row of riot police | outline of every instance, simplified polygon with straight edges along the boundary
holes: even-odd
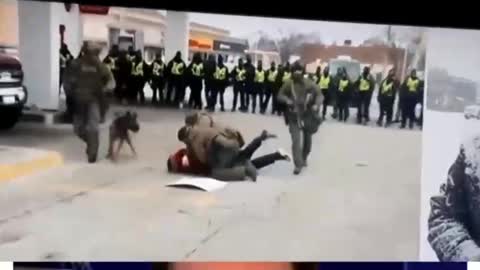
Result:
[[[398,96],[399,98],[397,113],[401,114],[401,127],[405,129],[407,122],[411,129],[416,121],[415,108],[417,104],[422,104],[423,100],[423,81],[417,77],[416,71],[412,70],[408,77],[401,84],[395,76],[395,70],[391,69],[386,77],[378,85],[370,73],[370,67],[365,67],[361,75],[357,78],[353,79],[349,77],[345,68],[338,68],[336,76],[331,76],[328,67],[325,67],[323,71],[319,67],[314,75],[310,77],[320,88],[324,97],[322,112],[323,119],[325,119],[328,105],[332,105],[334,109],[332,117],[342,122],[346,122],[349,117],[350,107],[356,107],[357,111],[356,120],[358,124],[367,124],[370,120],[370,108],[371,102],[375,89],[378,89],[377,98],[379,105],[379,113],[377,125],[389,127],[393,122],[393,115],[395,100]],[[421,124],[423,112],[418,119],[419,124]]]
[[[216,59],[212,54],[206,59],[202,59],[201,53],[195,53],[188,65],[183,61],[180,51],[166,65],[159,54],[151,64],[144,61],[140,51],[135,51],[130,47],[127,53],[119,51],[117,46],[113,46],[110,52],[104,60],[114,75],[117,85],[115,92],[119,99],[126,99],[132,103],[139,101],[145,103],[144,86],[149,83],[153,92],[152,103],[178,107],[182,105],[194,109],[206,109],[213,112],[219,103],[221,111],[225,111],[225,104],[224,95],[227,87],[233,86],[233,99],[231,111],[239,111],[256,113],[258,105],[260,113],[265,114],[270,106],[272,114],[281,114],[283,110],[277,101],[278,92],[284,82],[291,78],[290,64],[278,65],[272,62],[269,68],[264,69],[262,61],[253,64],[250,57],[246,55],[246,61],[239,59],[237,64],[231,71],[227,68],[221,55]],[[402,127],[413,126],[415,121],[415,106],[423,101],[423,83],[416,75],[415,69],[401,84],[395,77],[395,71],[391,70],[386,78],[378,83],[374,80],[369,68],[365,67],[361,75],[357,78],[349,78],[345,68],[339,68],[335,76],[331,75],[327,66],[322,71],[320,67],[310,77],[320,88],[324,97],[322,115],[325,120],[328,105],[334,107],[334,112],[332,116],[340,121],[346,122],[349,117],[350,107],[357,107],[357,124],[367,124],[370,120],[370,107],[374,90],[378,89],[377,101],[379,102],[380,113],[376,124],[388,126],[392,124],[395,99],[399,97],[397,114],[401,114]],[[190,88],[190,95],[186,104],[186,88]]]
[[[197,110],[202,108],[202,91],[204,91],[204,96],[207,103],[205,108],[213,112],[219,102],[221,111],[225,111],[225,104],[224,97],[225,91],[228,86],[233,86],[233,99],[231,111],[234,112],[238,109],[243,112],[247,112],[251,108],[252,113],[255,113],[258,105],[262,114],[266,113],[267,107],[272,99],[272,114],[281,112],[277,102],[277,98],[278,92],[283,82],[289,79],[291,75],[288,64],[285,68],[281,66],[276,67],[275,63],[272,63],[270,69],[264,71],[262,61],[258,61],[256,67],[253,65],[249,56],[246,57],[246,61],[239,59],[237,64],[231,71],[225,66],[222,55],[217,58],[217,62],[213,56],[203,61],[200,54],[195,54],[190,65],[187,69],[186,81],[191,90],[188,106]]]

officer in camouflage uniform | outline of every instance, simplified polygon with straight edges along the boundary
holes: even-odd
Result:
[[[312,147],[312,135],[317,130],[310,128],[314,125],[320,125],[314,120],[319,119],[318,112],[324,98],[319,87],[313,82],[303,76],[304,68],[297,61],[292,68],[292,78],[287,80],[283,85],[279,92],[278,98],[278,102],[286,105],[285,118],[288,125],[292,140],[292,151],[295,165],[294,174],[299,174],[303,167],[307,166],[307,159]]]
[[[104,92],[115,89],[115,82],[112,74],[105,64],[102,63],[99,57],[100,49],[92,44],[87,44],[84,49],[84,53],[80,58],[76,59],[68,69],[64,77],[65,90],[71,94],[75,103],[74,108],[73,124],[75,134],[84,141],[88,145],[86,151],[89,163],[96,163],[99,144],[99,124],[105,110],[103,109],[106,105]]]
[[[468,139],[460,148],[460,151],[455,161],[448,171],[448,175],[446,183],[441,186],[440,194],[431,198],[431,211],[428,223],[429,229],[428,240],[440,261],[480,261],[480,171],[479,167],[480,163],[480,136],[477,136],[472,139]]]

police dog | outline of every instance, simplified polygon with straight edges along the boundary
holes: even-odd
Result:
[[[115,118],[113,122],[111,123],[109,131],[109,147],[108,151],[107,158],[115,162],[118,158],[118,155],[125,141],[128,144],[134,156],[138,155],[137,154],[130,137],[129,131],[136,133],[140,130],[140,126],[137,120],[137,114],[134,112],[127,111],[123,113],[117,113]],[[115,152],[114,147],[115,142],[119,142]]]

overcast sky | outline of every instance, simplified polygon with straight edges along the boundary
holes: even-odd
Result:
[[[438,67],[447,69],[450,74],[470,79],[480,83],[480,31],[474,30],[442,29],[430,29],[428,32],[427,63],[428,67]]]
[[[341,43],[347,39],[351,39],[356,44],[362,43],[366,39],[376,36],[384,32],[386,27],[385,25],[377,25],[359,24],[313,21],[256,17],[223,15],[199,13],[190,13],[190,17],[191,21],[218,27],[231,31],[231,36],[236,37],[245,38],[260,30],[268,33],[274,37],[279,37],[281,32],[287,33],[292,32],[297,32],[310,33],[314,32],[318,33],[324,42],[329,44],[335,41]]]

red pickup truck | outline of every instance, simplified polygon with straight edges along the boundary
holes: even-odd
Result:
[[[26,87],[23,84],[24,75],[20,61],[14,57],[0,52],[0,130],[10,129],[17,123],[21,115],[28,96]]]

